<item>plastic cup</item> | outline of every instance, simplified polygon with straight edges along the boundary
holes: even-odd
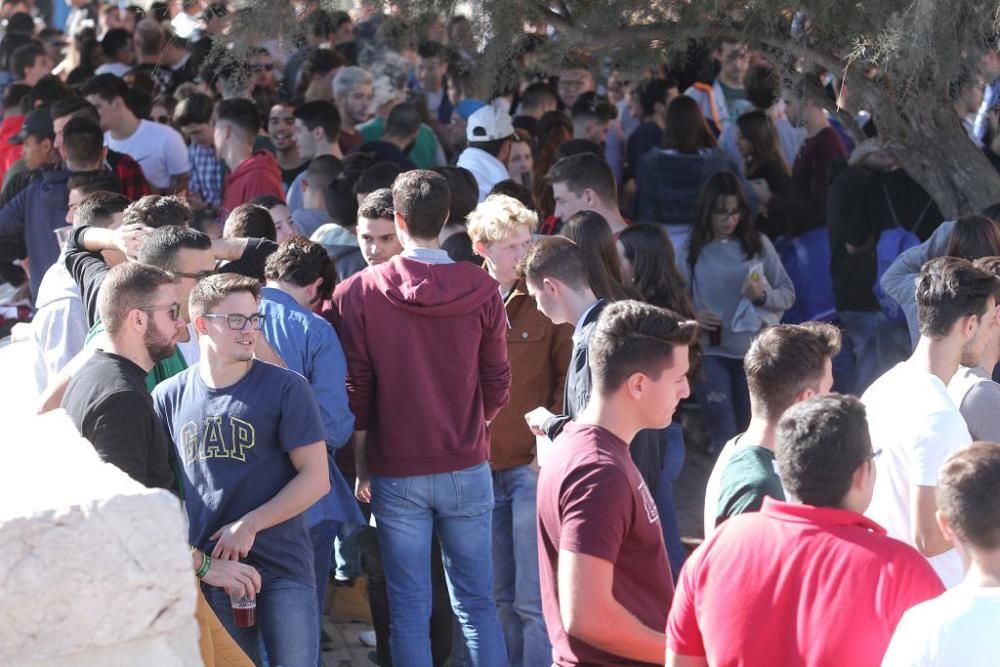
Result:
[[[253,627],[256,623],[256,601],[241,593],[231,595],[231,605],[235,622],[237,627]]]

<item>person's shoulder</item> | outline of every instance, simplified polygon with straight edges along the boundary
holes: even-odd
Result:
[[[774,454],[765,448],[754,445],[745,445],[736,448],[723,470],[724,476],[737,473],[745,477],[772,477],[774,473],[773,468]]]

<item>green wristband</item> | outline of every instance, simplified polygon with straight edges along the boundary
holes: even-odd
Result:
[[[203,559],[201,565],[195,573],[197,578],[202,579],[208,572],[210,568],[212,560],[208,553],[203,552]]]

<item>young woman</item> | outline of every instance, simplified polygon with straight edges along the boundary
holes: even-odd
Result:
[[[695,384],[695,394],[702,408],[715,451],[720,451],[725,442],[745,429],[749,421],[749,397],[742,361],[754,336],[765,324],[778,322],[783,314],[795,301],[794,287],[769,239],[757,230],[752,219],[745,194],[736,175],[728,170],[711,176],[703,187],[697,204],[694,225],[679,267],[690,287],[698,320],[704,332],[703,380]]]
[[[654,224],[634,224],[620,232],[617,243],[625,283],[633,288],[643,300],[650,304],[670,309],[690,319],[695,319],[696,314],[684,280],[677,268],[674,248],[666,231],[662,226]],[[663,432],[663,453],[659,483],[654,498],[660,517],[664,540],[675,581],[686,556],[686,551],[681,540],[673,497],[673,485],[680,473],[685,459],[685,442],[680,422],[675,414],[675,420]],[[692,355],[692,379],[698,375],[697,350]]]
[[[622,278],[622,270],[614,236],[608,223],[604,217],[594,211],[580,211],[569,218],[562,227],[559,234],[575,242],[581,249],[585,257],[590,285],[596,297],[610,301],[632,298],[632,294],[625,288]]]
[[[789,168],[783,157],[776,130],[771,120],[765,111],[751,111],[740,116],[737,120],[737,146],[743,160],[747,180],[762,180],[766,182],[772,193],[788,193],[791,189],[791,180]],[[773,239],[784,234],[782,219],[773,214],[769,215],[765,207],[757,215],[756,222],[758,229]]]

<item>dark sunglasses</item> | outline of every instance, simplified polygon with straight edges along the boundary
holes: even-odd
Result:
[[[255,72],[264,72],[262,71],[271,72],[274,68],[274,63],[264,63],[262,64],[253,64],[251,69]]]

